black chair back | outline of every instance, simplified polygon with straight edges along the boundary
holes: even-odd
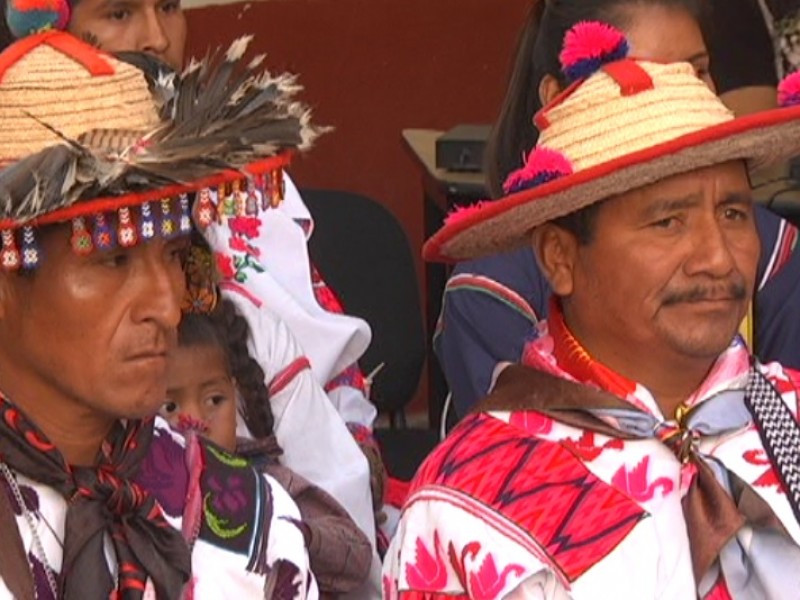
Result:
[[[383,363],[383,367],[373,381],[372,398],[379,410],[404,421],[404,408],[412,398],[418,387],[425,358],[426,348],[418,286],[412,251],[404,230],[390,211],[377,202],[359,194],[343,191],[306,189],[301,193],[315,221],[315,229],[308,245],[312,260],[328,284],[339,297],[347,313],[363,318],[371,325],[373,337],[371,345],[360,362],[365,375]]]

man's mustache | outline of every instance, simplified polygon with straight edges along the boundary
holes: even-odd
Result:
[[[685,290],[679,290],[667,292],[662,301],[663,306],[670,306],[681,303],[687,303],[704,301],[725,300],[744,300],[747,296],[747,290],[744,283],[735,281],[720,285],[700,285],[689,288]]]

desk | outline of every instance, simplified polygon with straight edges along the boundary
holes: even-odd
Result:
[[[475,172],[453,172],[437,168],[435,162],[435,141],[443,132],[438,130],[418,129],[404,129],[402,133],[403,142],[420,171],[424,206],[424,230],[426,239],[442,226],[445,215],[455,206],[470,204],[487,196],[484,174]],[[439,429],[444,403],[448,390],[444,375],[432,349],[432,338],[441,308],[442,295],[450,271],[445,265],[428,263],[425,267],[425,303],[426,329],[428,336],[428,409],[430,428]]]

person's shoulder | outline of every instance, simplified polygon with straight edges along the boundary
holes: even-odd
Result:
[[[486,538],[501,539],[509,530],[524,531],[537,546],[543,547],[562,534],[582,547],[578,553],[571,547],[550,547],[545,566],[575,579],[609,554],[648,514],[636,501],[593,474],[576,453],[560,442],[539,438],[511,422],[513,413],[474,413],[459,424],[421,466],[412,484],[403,511],[402,530],[437,531],[445,544],[452,539],[468,545],[478,526]]]
[[[509,252],[479,258],[458,263],[454,269],[453,276],[464,274],[470,274],[490,278],[505,285],[510,285],[521,291],[536,283],[543,277],[537,265],[534,253],[530,247],[525,247]]]
[[[480,311],[499,302],[501,306],[512,308],[517,312],[534,322],[544,315],[547,300],[550,294],[549,285],[538,267],[534,254],[530,248],[525,247],[512,252],[459,263],[454,270],[446,285],[445,291],[448,301],[455,306],[467,307],[480,305]]]

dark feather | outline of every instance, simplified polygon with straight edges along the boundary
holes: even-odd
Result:
[[[154,131],[140,133],[147,143],[124,147],[96,148],[98,140],[127,140],[125,132],[98,131],[80,140],[73,140],[32,116],[33,120],[59,137],[61,142],[0,171],[0,218],[30,219],[84,199],[158,188],[175,183],[188,183],[223,170],[239,170],[250,162],[273,155],[280,149],[305,148],[324,130],[310,125],[308,108],[293,98],[300,88],[293,76],[272,77],[262,68],[260,58],[245,64],[243,58],[250,38],[234,41],[227,53],[213,52],[200,61],[194,61],[180,77],[171,78],[168,68],[156,60],[137,53],[125,53],[119,57],[142,70],[165,119]]]

